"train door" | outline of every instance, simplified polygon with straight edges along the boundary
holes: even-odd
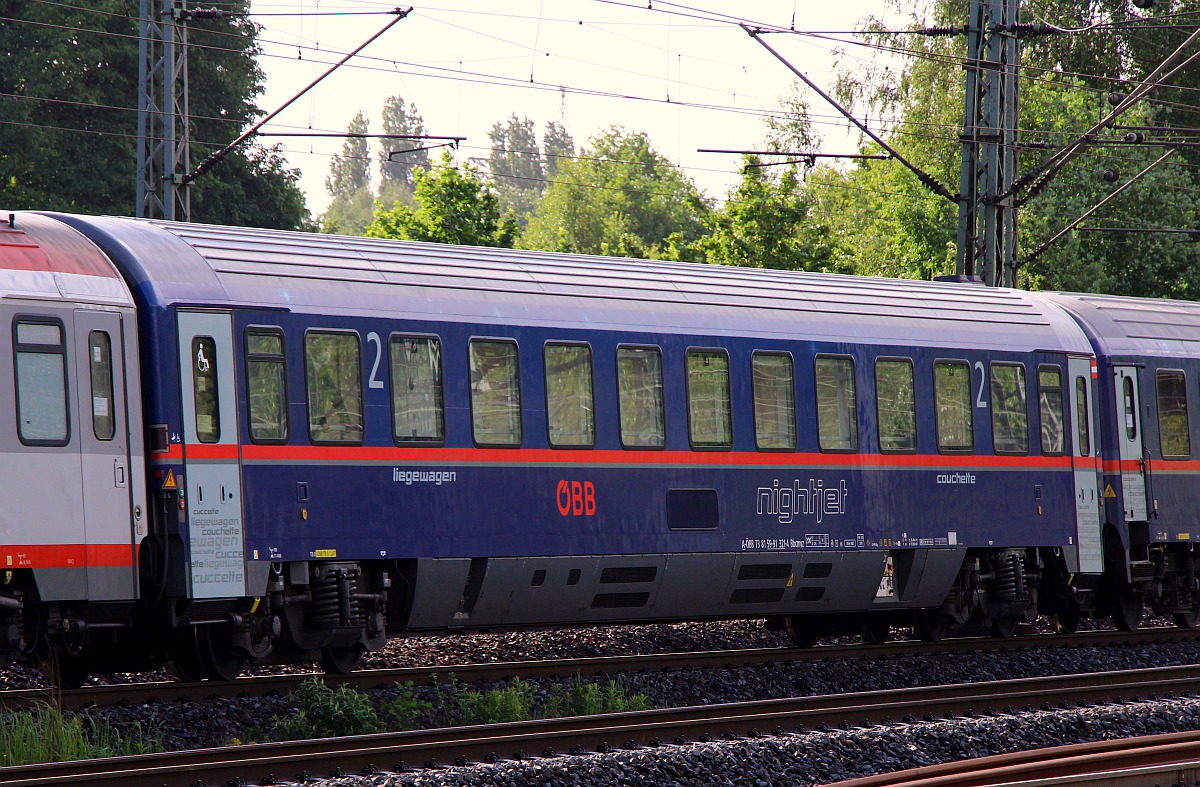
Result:
[[[232,318],[230,313],[179,311],[178,316],[181,391],[184,432],[184,461],[190,555],[191,598],[241,597],[245,595],[245,558],[240,479],[240,456],[234,376]]]
[[[1089,358],[1068,358],[1070,414],[1074,427],[1070,441],[1076,503],[1076,543],[1080,573],[1103,573],[1103,550],[1101,528],[1099,445],[1094,431],[1094,361]]]
[[[1116,366],[1114,370],[1115,400],[1117,408],[1117,435],[1124,516],[1126,522],[1146,521],[1148,517],[1146,486],[1146,457],[1144,451],[1139,399],[1138,368],[1131,366]]]
[[[126,377],[122,315],[118,313],[77,309],[74,313],[74,342],[76,349],[77,432],[80,440],[85,540],[88,545],[87,566],[88,597],[92,600],[136,598],[136,574],[133,556],[135,545],[129,432],[125,384]]]

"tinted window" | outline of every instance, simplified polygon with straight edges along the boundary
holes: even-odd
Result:
[[[359,339],[357,334],[310,332],[305,338],[306,383],[310,440],[315,443],[339,443],[362,444],[364,427],[362,397],[362,371]]]
[[[487,446],[519,446],[522,438],[521,427],[519,372],[517,344],[506,341],[472,340],[470,344],[470,368],[473,433],[476,444]]]
[[[1038,371],[1038,385],[1041,444],[1043,454],[1061,454],[1064,450],[1064,414],[1062,372],[1058,366],[1041,366]]]
[[[278,333],[252,330],[246,334],[247,357],[248,412],[250,437],[254,442],[281,442],[286,439],[288,428],[288,415],[285,360],[282,335]]]
[[[622,445],[627,448],[662,448],[665,444],[665,419],[663,393],[662,359],[659,348],[620,347],[617,352],[617,374],[620,424]]]
[[[67,386],[63,326],[57,322],[38,322],[16,321],[14,328],[14,335],[18,432],[22,442],[31,445],[66,445],[69,440],[69,425],[67,407]]]
[[[875,377],[880,450],[884,452],[911,452],[917,450],[914,373],[912,362],[906,359],[880,359],[876,361]]]
[[[441,344],[439,338],[392,336],[390,343],[390,365],[392,392],[393,434],[396,442],[442,442],[444,438],[444,415]]]
[[[790,355],[769,353],[754,353],[752,357],[752,376],[756,438],[757,447],[761,450],[794,450],[796,443],[796,421],[794,395],[794,375],[793,362]]]
[[[1085,377],[1080,376],[1075,379],[1076,395],[1076,421],[1079,450],[1079,456],[1090,456],[1090,428],[1088,416],[1088,383]]]
[[[96,439],[107,441],[113,439],[115,432],[115,424],[111,337],[106,331],[92,331],[89,336],[89,359],[93,428]]]
[[[936,418],[938,446],[942,451],[973,451],[973,417],[970,386],[970,368],[966,362],[937,362],[934,371]]]
[[[198,440],[203,443],[214,443],[219,441],[221,432],[217,370],[217,356],[214,338],[205,336],[193,337],[191,352],[193,367],[192,371],[195,419],[195,427]]]
[[[732,443],[732,433],[729,377],[729,360],[725,352],[717,350],[689,350],[686,357],[687,388],[690,438],[693,447],[730,447]]]
[[[547,344],[544,350],[545,376],[549,442],[552,447],[594,447],[595,440],[592,357],[591,348],[585,345],[563,344]]]
[[[853,361],[848,358],[818,357],[815,362],[817,412],[820,449],[835,451],[852,451],[857,449],[857,418],[856,395]]]
[[[1184,457],[1190,455],[1190,442],[1186,379],[1182,371],[1158,371],[1157,376],[1157,400],[1161,451],[1164,456]]]
[[[1007,454],[1024,454],[1028,452],[1028,424],[1025,371],[1022,365],[993,363],[990,370],[993,448],[996,453]]]
[[[1133,383],[1132,378],[1126,376],[1123,380],[1123,395],[1125,424],[1125,428],[1127,439],[1131,441],[1135,439],[1137,435],[1137,416]]]

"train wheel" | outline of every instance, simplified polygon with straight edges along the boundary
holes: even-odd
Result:
[[[1130,589],[1126,588],[1119,591],[1117,597],[1113,599],[1112,609],[1114,623],[1118,630],[1130,632],[1139,628],[1142,612],[1142,602],[1141,597]]]
[[[1057,615],[1057,633],[1072,634],[1077,631],[1081,617],[1081,611],[1079,603],[1072,599],[1067,599],[1064,603],[1063,609]]]
[[[866,643],[876,645],[885,643],[890,635],[891,627],[887,620],[879,621],[873,620],[868,622],[862,627],[861,636]]]
[[[1175,612],[1173,615],[1173,621],[1177,627],[1185,629],[1195,629],[1200,621],[1200,596],[1194,594],[1191,600],[1190,608],[1186,610]]]
[[[949,623],[941,618],[937,610],[915,610],[914,617],[914,630],[919,639],[926,642],[937,642],[943,639],[949,631]]]
[[[80,655],[72,655],[60,652],[55,652],[39,666],[49,682],[57,688],[68,690],[80,688],[90,675],[90,667],[86,659]]]
[[[225,682],[235,680],[245,668],[248,660],[245,654],[232,650],[228,645],[228,636],[223,626],[196,626],[197,655],[205,676],[212,680]]]
[[[358,649],[332,648],[321,650],[321,668],[328,675],[343,675],[351,673],[358,665],[362,654]]]
[[[993,618],[991,622],[991,632],[992,636],[1000,638],[1010,638],[1015,634],[1018,624],[1018,620],[1014,618]]]
[[[784,619],[784,628],[791,643],[798,648],[808,648],[814,646],[817,640],[817,636],[815,631],[812,627],[804,625],[803,622],[798,621],[795,616],[786,616]]]

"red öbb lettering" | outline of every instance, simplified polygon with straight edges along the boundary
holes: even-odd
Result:
[[[558,482],[556,490],[556,502],[559,513],[563,516],[593,516],[596,512],[596,500],[594,484],[590,481],[580,481],[563,479]]]

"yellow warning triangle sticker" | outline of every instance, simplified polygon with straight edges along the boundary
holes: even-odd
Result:
[[[168,470],[168,473],[164,482],[162,486],[163,489],[173,489],[178,488],[173,474],[173,470]]]
[[[1116,498],[1115,492],[1111,484],[1107,484],[1105,488],[1103,494],[1103,498]]]

